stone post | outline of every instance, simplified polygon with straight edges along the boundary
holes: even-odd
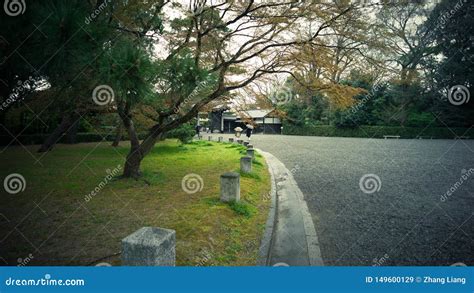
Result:
[[[247,147],[249,149],[253,149],[253,145],[252,144],[248,144]]]
[[[240,201],[240,176],[238,173],[232,172],[228,172],[223,174],[222,174],[220,178],[220,200],[224,202],[236,201],[236,202]]]
[[[240,162],[240,168],[243,173],[251,173],[252,169],[252,158],[248,156],[244,156],[246,157],[241,157]]]
[[[218,137],[218,142],[223,142],[223,137]]]
[[[234,142],[234,138],[229,138],[229,142],[232,143]]]
[[[245,142],[244,140],[243,145],[246,146],[250,143],[249,142]]]
[[[252,148],[248,148],[247,151],[247,156],[251,157],[253,160],[255,157],[254,149]]]
[[[208,141],[212,141],[212,136],[208,136]]]
[[[237,143],[242,144],[243,142],[243,140],[239,139],[238,138]]]
[[[123,266],[175,266],[176,252],[175,253],[176,239],[176,234],[174,230],[152,227],[143,227],[122,240],[122,252],[121,257]]]

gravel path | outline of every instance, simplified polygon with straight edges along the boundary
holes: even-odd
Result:
[[[320,242],[322,256],[326,265],[449,265],[460,263],[474,266],[474,168],[474,145],[474,140],[393,140],[288,136],[272,135],[255,135],[252,139],[254,145],[278,157],[292,172],[307,201]],[[365,189],[366,193],[360,188],[360,179],[367,174],[375,174],[381,181],[367,179]],[[456,191],[441,199],[450,188]]]

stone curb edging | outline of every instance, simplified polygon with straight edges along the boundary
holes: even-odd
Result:
[[[271,202],[265,227],[265,231],[261,243],[259,250],[259,256],[257,262],[257,266],[266,266],[270,265],[270,252],[276,221],[277,204],[276,183],[276,179],[273,171],[271,166],[268,161],[265,157],[264,152],[258,149],[254,149],[259,153],[262,154],[267,162],[268,168],[271,178],[271,191],[270,189]]]
[[[266,160],[271,176],[272,185],[271,190],[272,201],[265,229],[265,233],[262,242],[259,253],[258,265],[270,265],[270,257],[272,240],[274,237],[274,231],[276,227],[277,219],[276,213],[278,209],[278,197],[276,185],[276,176],[273,165],[277,163],[284,167],[284,164],[271,154],[257,149],[257,150]],[[309,209],[304,198],[304,196],[293,177],[291,172],[285,167],[285,172],[288,180],[297,196],[300,209],[303,220],[308,254],[308,261],[311,266],[325,266],[321,255],[319,242]]]

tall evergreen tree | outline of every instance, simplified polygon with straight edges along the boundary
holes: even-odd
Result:
[[[439,54],[438,58],[431,60],[431,76],[434,81],[433,86],[434,96],[440,97],[442,94],[444,99],[437,99],[435,109],[442,123],[449,125],[466,126],[471,127],[474,123],[474,100],[469,97],[473,94],[474,74],[474,50],[473,46],[474,24],[474,3],[469,1],[460,0],[456,1],[443,0],[434,8],[430,16],[424,26],[425,30],[429,31],[431,37],[436,43]]]

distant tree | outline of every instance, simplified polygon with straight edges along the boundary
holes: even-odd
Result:
[[[417,72],[426,57],[432,55],[435,51],[432,45],[433,42],[429,31],[423,29],[422,25],[426,18],[430,10],[430,6],[428,2],[423,0],[409,1],[404,0],[395,2],[390,5],[385,5],[377,14],[379,25],[377,26],[380,30],[379,35],[383,36],[383,40],[387,49],[383,52],[388,55],[387,64],[396,63],[396,69],[399,70],[399,78],[401,84],[409,84],[413,79],[417,77]]]
[[[474,20],[472,16],[474,13],[474,3],[467,1],[453,1],[443,0],[434,8],[423,28],[430,33],[430,37],[435,43],[439,53],[438,58],[431,60],[430,67],[430,76],[434,82],[431,85],[435,106],[433,109],[443,124],[458,126],[470,126],[474,125],[474,104],[472,96],[468,103],[468,97],[473,94],[472,87],[474,83],[474,51],[472,37],[474,34]],[[452,105],[447,97],[451,95],[459,94],[459,105]],[[456,93],[452,91],[457,86],[463,86],[467,88],[469,92]]]

